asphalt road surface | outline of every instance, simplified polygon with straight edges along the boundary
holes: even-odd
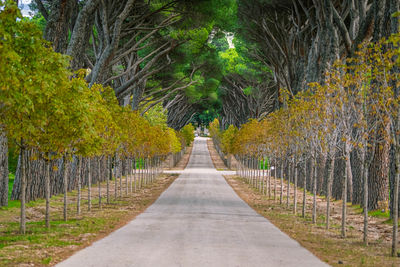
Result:
[[[266,266],[305,266],[309,267],[322,266],[327,266],[307,250],[279,230],[263,217],[259,215],[243,201],[239,198],[217,170],[213,166],[207,147],[205,138],[196,138],[188,166],[167,190],[161,195],[159,199],[144,212],[125,226],[90,246],[78,252],[57,266],[166,266]]]

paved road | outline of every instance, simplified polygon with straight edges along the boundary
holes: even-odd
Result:
[[[213,166],[207,147],[205,138],[196,138],[192,154],[186,169],[179,177],[160,197],[154,204],[130,223],[89,247],[80,251],[57,266],[182,266],[280,266],[305,266],[309,267],[322,266],[327,266],[296,242],[284,234],[267,220],[259,215],[237,196],[221,175]]]

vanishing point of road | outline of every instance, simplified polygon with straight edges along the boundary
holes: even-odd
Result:
[[[77,253],[57,266],[63,267],[68,266],[93,266],[97,267],[108,266],[183,266],[187,267],[204,266],[276,266],[280,267],[291,266],[305,266],[310,267],[327,266],[307,250],[283,233],[266,219],[258,214],[238,197],[222,176],[213,166],[207,147],[205,138],[196,138],[191,156],[187,167],[153,205],[125,226]]]

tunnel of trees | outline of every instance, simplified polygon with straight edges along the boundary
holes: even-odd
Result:
[[[96,131],[101,133],[104,146],[95,148],[97,134],[77,118],[77,129],[67,137],[69,143],[46,147],[38,146],[56,138],[50,131],[47,138],[30,141],[18,129],[18,124],[5,116],[31,114],[29,104],[18,98],[12,103],[9,95],[1,93],[2,133],[0,137],[0,205],[7,205],[9,159],[18,160],[12,198],[21,199],[21,188],[27,188],[24,197],[29,200],[45,196],[43,176],[47,162],[51,160],[59,167],[50,173],[51,193],[56,194],[75,187],[78,182],[72,179],[65,184],[66,171],[87,173],[102,167],[129,173],[129,161],[148,156],[155,165],[158,159],[171,152],[167,147],[162,153],[145,150],[127,140],[114,141],[112,129],[131,123],[124,131],[127,136],[137,123],[146,125],[135,132],[139,139],[160,125],[159,120],[164,124],[165,134],[180,139],[178,131],[190,122],[197,126],[206,126],[216,118],[212,125],[213,137],[226,153],[236,154],[239,161],[247,167],[251,159],[268,155],[278,161],[285,179],[297,178],[309,191],[367,206],[366,210],[390,209],[392,215],[398,216],[398,186],[400,163],[400,121],[397,113],[399,102],[399,18],[400,4],[398,0],[183,0],[83,0],[35,0],[29,4],[34,16],[24,19],[2,12],[3,34],[34,36],[35,40],[26,56],[30,62],[38,61],[37,56],[49,54],[46,64],[54,66],[48,68],[36,66],[29,71],[48,77],[65,76],[65,80],[54,79],[42,87],[62,86],[68,82],[75,93],[62,101],[73,103],[74,97],[85,102],[77,112],[84,112],[85,103],[105,116],[89,118],[102,123]],[[47,112],[58,112],[74,117],[56,109],[51,100],[43,109],[48,121],[62,128]],[[16,40],[9,42],[17,55],[25,48]],[[33,174],[26,184],[21,183],[21,171]],[[93,171],[91,183],[108,179]],[[0,53],[12,63],[16,56],[2,49]],[[6,108],[16,103],[26,104],[26,110]],[[85,143],[74,139],[76,132],[85,133]],[[14,80],[3,78],[10,84],[23,87],[36,84],[19,84]],[[25,167],[23,158],[40,154]],[[13,71],[0,68],[0,74],[8,78]],[[232,129],[227,132],[232,138],[222,138],[226,129]],[[230,147],[222,140],[236,140]],[[73,110],[72,104],[64,106],[65,110]],[[10,27],[11,23],[22,24],[18,27]],[[19,75],[26,78],[29,72]],[[40,134],[32,130],[32,136]],[[23,151],[19,156],[14,151]]]

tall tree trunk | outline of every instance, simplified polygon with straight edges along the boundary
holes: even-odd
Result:
[[[118,174],[120,174],[119,181],[119,196],[121,200],[122,198],[122,182],[123,170],[123,166],[121,166],[121,173]],[[121,162],[122,163],[121,159],[120,161],[119,159],[119,165],[118,163],[119,167]]]
[[[133,183],[132,185],[133,176],[132,178],[133,172],[132,164],[133,162],[131,158],[129,160],[129,167],[128,169],[129,173],[129,177],[130,191],[131,195],[133,191]]]
[[[272,191],[271,183],[272,175],[271,164],[267,164],[269,165],[268,168],[269,168],[268,173],[269,174],[268,177],[268,198],[271,199],[271,194],[272,196],[271,189]],[[271,161],[267,162],[270,163],[270,162]]]
[[[64,156],[64,162],[63,175],[64,193],[64,198],[63,213],[63,217],[64,221],[67,221],[67,202],[68,182],[68,170],[69,162],[66,156]]]
[[[317,205],[316,201],[317,189],[317,181],[318,171],[317,160],[317,156],[316,153],[313,159],[313,165],[314,169],[313,178],[313,203],[312,220],[313,224],[316,224],[317,212]]]
[[[9,187],[8,186],[9,180],[8,159],[8,140],[6,135],[1,126],[0,127],[0,207],[3,206],[7,206],[8,204],[8,191]]]
[[[112,158],[110,154],[107,158],[108,160],[108,170],[107,187],[107,204],[110,204],[110,180],[112,180]]]
[[[138,191],[137,190],[137,165],[136,158],[134,158],[134,192]]]
[[[399,207],[398,209],[399,196],[399,192],[400,170],[400,151],[399,144],[397,143],[395,147],[395,151],[396,169],[394,186],[393,207],[393,229],[392,244],[392,248],[391,255],[393,256],[397,256],[397,251],[398,229],[398,213]],[[399,142],[400,140],[396,141]]]
[[[129,160],[127,157],[124,161],[124,173],[126,181],[125,182],[126,186],[126,190],[125,191],[127,197],[129,193],[129,170],[128,166]]]
[[[284,182],[283,184],[284,168],[285,162],[282,156],[281,159],[281,166],[280,183],[281,181],[280,186],[281,184],[280,193],[280,203],[282,206],[283,198],[283,190]]]
[[[266,193],[265,186],[266,188],[266,183],[265,168],[265,158],[264,156],[263,161],[262,177],[263,184],[262,187],[262,194],[265,195]]]
[[[274,163],[275,163],[274,166],[274,201],[276,201],[277,197],[276,193],[277,189],[277,183],[276,185],[277,179],[277,159],[275,156]]]
[[[388,203],[387,203],[389,196],[388,172],[387,171],[389,167],[389,145],[387,142],[383,145],[379,145],[375,147],[374,159],[370,167],[369,174],[369,198],[368,202],[369,206],[369,210],[383,209],[387,209]]]
[[[349,170],[350,164],[350,154],[349,145],[345,143],[345,162],[346,160],[343,185],[342,196],[342,216],[341,231],[341,235],[343,238],[346,237],[346,225],[347,205],[348,182],[349,176],[350,171],[351,173],[351,167]],[[350,139],[345,139],[348,140]]]
[[[91,175],[91,158],[88,158],[88,165],[87,169],[88,173],[88,211],[91,211],[92,204],[91,201],[91,186],[92,182]]]
[[[335,159],[335,149],[333,149],[334,151],[331,152],[331,161],[329,166],[328,175],[328,179],[326,184],[327,188],[326,199],[327,199],[326,218],[326,229],[329,229],[330,225],[330,204],[332,188],[333,177],[334,171]]]
[[[366,144],[365,145],[361,151],[361,159],[363,166],[362,172],[363,186],[363,206],[364,224],[363,241],[365,245],[368,245],[368,185],[369,165],[366,157],[368,148]]]
[[[348,194],[349,198],[348,199],[349,202],[353,202],[353,171],[351,165],[350,156],[351,158],[351,151],[348,152],[348,157],[346,157],[346,165],[347,171],[346,176],[347,174],[347,178],[348,186],[347,184]]]
[[[102,197],[101,190],[101,172],[100,167],[101,169],[100,161],[101,163],[101,159],[99,156],[97,159],[97,169],[98,185],[98,201],[99,209],[103,208],[102,207],[101,198]]]
[[[325,173],[327,161],[327,152],[323,153],[320,166],[316,169],[319,170],[317,177],[318,181],[317,182],[317,192],[318,194],[322,194],[324,182],[323,181],[324,176],[325,178]]]
[[[289,160],[288,165],[288,169],[287,186],[287,199],[286,204],[287,208],[289,208],[290,196],[290,183],[292,167],[291,160]]]
[[[304,219],[306,212],[306,195],[307,179],[307,161],[305,157],[304,162],[304,169],[303,186],[303,201],[302,212],[302,216]]]
[[[392,242],[392,248],[391,253],[392,257],[397,256],[398,230],[398,215],[399,207],[398,209],[399,201],[399,194],[400,172],[400,137],[397,132],[394,135],[395,142],[394,146],[395,150],[395,157],[396,169],[395,173],[393,202],[393,214],[392,219],[393,223]],[[397,119],[396,127],[397,129],[400,125],[400,115]]]
[[[78,174],[77,191],[77,215],[79,216],[81,212],[81,196],[82,178],[82,160],[83,160],[82,156],[79,156],[78,159]]]
[[[21,179],[21,187],[20,200],[21,204],[20,213],[20,230],[21,234],[25,234],[26,232],[26,205],[25,201],[26,193],[26,151],[24,147],[23,146],[23,141],[21,141],[22,146],[21,146],[20,150],[21,168],[20,181]]]
[[[297,160],[295,160],[294,167],[294,198],[293,200],[294,204],[293,208],[293,212],[296,216],[297,212],[297,193],[298,177],[298,164]]]
[[[45,161],[45,199],[46,203],[45,216],[45,224],[46,228],[50,229],[50,170],[51,162],[49,159]]]
[[[114,197],[116,201],[118,197],[118,186],[117,165],[117,154],[115,154],[114,161],[114,187],[115,185],[114,190]]]

